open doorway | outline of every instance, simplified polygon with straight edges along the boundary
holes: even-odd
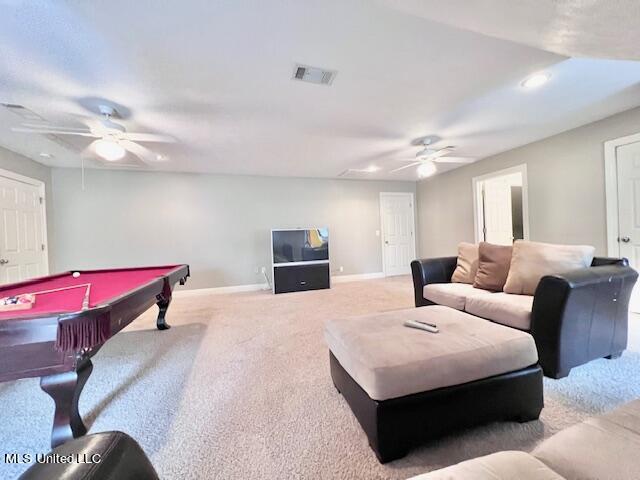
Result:
[[[529,239],[526,164],[473,178],[475,241],[484,241],[495,244],[510,245],[517,239]]]

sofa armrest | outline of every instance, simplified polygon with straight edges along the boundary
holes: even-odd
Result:
[[[629,266],[628,258],[621,257],[623,258],[611,257],[594,257],[591,266],[617,265],[622,266]]]
[[[579,269],[558,275],[546,276],[541,279],[535,292],[532,311],[531,332],[536,342],[541,364],[547,376],[555,378],[566,376],[571,368],[597,358],[618,354],[626,348],[629,297],[639,274],[630,267],[619,264],[610,264]]]
[[[452,276],[457,264],[457,257],[444,257],[425,259],[418,259],[411,262],[411,267],[414,286],[415,305],[417,307],[432,304],[423,298],[423,287],[428,284],[437,283],[450,283]]]

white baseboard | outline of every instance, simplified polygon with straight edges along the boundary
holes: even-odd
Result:
[[[264,283],[259,284],[250,284],[233,286],[217,287],[206,288],[186,290],[176,290],[174,293],[175,296],[182,296],[205,295],[205,294],[212,295],[236,293],[264,290],[271,290],[268,284]]]
[[[176,290],[174,293],[175,296],[212,295],[246,292],[265,290],[271,291],[271,287],[267,283],[251,284],[231,286],[206,288],[186,290]],[[342,283],[367,280],[373,279],[384,278],[385,276],[383,272],[377,272],[373,273],[331,276],[331,283]]]
[[[332,283],[342,283],[356,281],[368,280],[373,279],[384,278],[385,276],[383,272],[377,272],[373,273],[357,274],[348,275],[344,275],[332,276],[331,279]]]

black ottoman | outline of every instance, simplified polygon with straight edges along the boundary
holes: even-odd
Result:
[[[330,349],[330,364],[333,383],[346,400],[368,437],[370,445],[382,463],[403,457],[412,446],[447,433],[455,429],[501,420],[530,421],[538,418],[543,405],[542,371],[539,365],[535,343],[531,335],[443,306],[424,307],[331,321],[326,323],[325,336]],[[440,333],[434,334],[402,326],[404,321],[419,319],[439,325]]]

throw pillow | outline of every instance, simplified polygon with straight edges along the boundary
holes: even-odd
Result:
[[[596,249],[591,246],[558,245],[518,240],[514,243],[509,273],[504,288],[505,293],[533,295],[540,280],[543,276],[559,274],[572,270],[590,266]]]
[[[464,242],[461,242],[458,246],[457,266],[452,276],[451,281],[455,283],[462,283],[473,284],[477,272],[478,262],[478,245]]]
[[[486,242],[479,243],[479,260],[477,272],[473,286],[476,288],[493,291],[502,291],[506,282],[510,267],[512,254],[512,246],[507,246],[491,244]]]

